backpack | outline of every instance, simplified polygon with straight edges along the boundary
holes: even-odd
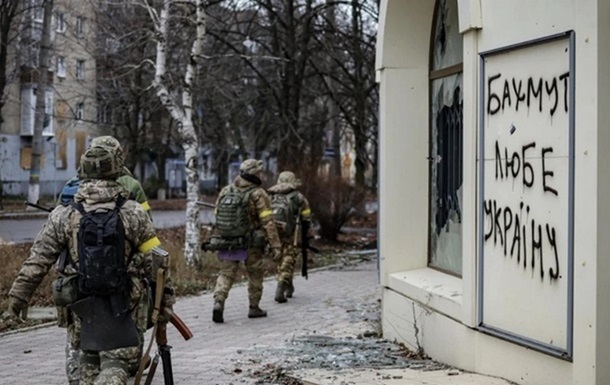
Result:
[[[63,188],[60,194],[60,200],[61,204],[66,205],[73,201],[80,184],[80,179],[74,178],[69,180]]]
[[[70,203],[82,214],[77,236],[77,250],[79,263],[78,268],[78,286],[81,293],[87,295],[109,295],[124,292],[128,286],[129,278],[127,273],[125,253],[125,229],[119,214],[120,209],[126,200],[121,198],[116,203],[115,208],[111,210],[99,210],[85,211],[82,203]]]
[[[254,188],[242,189],[237,188],[231,185],[228,189],[227,193],[220,197],[216,209],[216,228],[219,235],[230,248],[248,248],[251,235],[253,229],[250,220],[248,211],[250,195]]]
[[[278,232],[281,237],[292,235],[295,230],[298,216],[299,214],[299,205],[297,199],[298,193],[297,189],[287,193],[275,193],[271,194],[271,205],[273,216],[277,226]]]

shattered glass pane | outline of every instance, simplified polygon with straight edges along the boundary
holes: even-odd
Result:
[[[463,40],[459,31],[458,8],[457,0],[437,0],[432,39],[431,71],[451,69],[445,76],[431,80],[431,103],[430,154],[430,208],[429,231],[429,265],[461,276],[462,264],[462,167],[463,129],[462,118],[463,112],[462,73],[450,72],[457,70],[451,67],[463,62]]]
[[[461,63],[463,60],[463,41],[459,29],[458,11],[457,0],[439,0],[437,6],[436,24],[434,31],[432,69],[437,70]]]
[[[430,264],[435,267],[461,275],[462,261],[462,150],[463,137],[462,110],[463,103],[461,89],[462,73],[439,79],[432,82],[432,120],[430,168],[431,184],[430,247]]]

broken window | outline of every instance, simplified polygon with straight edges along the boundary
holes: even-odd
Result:
[[[430,204],[429,227],[429,266],[461,276],[462,268],[462,209],[463,127],[462,62],[463,52],[462,37],[459,32],[457,0],[438,0],[436,4],[432,46],[430,81],[431,107],[430,136]]]

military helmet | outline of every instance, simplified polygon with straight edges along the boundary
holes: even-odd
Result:
[[[240,168],[239,167],[240,172],[255,175],[263,171],[263,163],[261,160],[253,159],[247,159],[241,163]]]
[[[108,147],[91,147],[81,156],[78,174],[79,179],[99,179],[114,180],[121,175],[122,168],[117,161],[114,153]]]
[[[298,179],[297,179],[294,173],[290,171],[284,171],[279,174],[278,180],[278,184],[281,183],[293,184],[296,187],[300,186],[302,182]]]
[[[101,136],[94,138],[91,142],[90,147],[106,147],[110,149],[115,155],[118,161],[123,165],[125,161],[125,153],[120,143],[117,139],[112,136],[107,135],[105,136]]]

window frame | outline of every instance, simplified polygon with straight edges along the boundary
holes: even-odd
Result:
[[[66,58],[63,56],[57,56],[56,61],[56,73],[58,78],[66,78],[67,73]]]
[[[55,15],[55,24],[56,24],[55,28],[55,32],[59,33],[63,33],[66,31],[67,27],[64,12],[55,12],[54,17]]]
[[[85,60],[83,59],[77,59],[76,62],[75,72],[75,76],[76,80],[85,80]]]
[[[434,8],[433,21],[431,27],[429,53],[429,69],[428,93],[429,97],[428,106],[429,110],[428,135],[428,173],[429,177],[428,188],[428,193],[427,250],[427,267],[458,278],[462,278],[462,272],[457,272],[441,267],[437,266],[432,263],[433,250],[431,228],[431,222],[433,219],[433,184],[436,183],[432,180],[433,154],[433,139],[433,121],[436,117],[433,113],[433,106],[434,96],[433,91],[434,81],[463,73],[463,50],[462,53],[462,61],[458,63],[434,70],[435,36],[437,23],[440,15],[439,9],[442,0],[436,0]],[[457,0],[446,0],[451,1],[459,2]]]
[[[79,121],[83,121],[84,120],[85,110],[85,104],[82,100],[81,102],[78,102],[75,109],[75,120]]]
[[[79,38],[84,36],[84,25],[85,21],[83,16],[77,16],[75,19],[75,25],[74,32],[75,36],[79,37]]]

